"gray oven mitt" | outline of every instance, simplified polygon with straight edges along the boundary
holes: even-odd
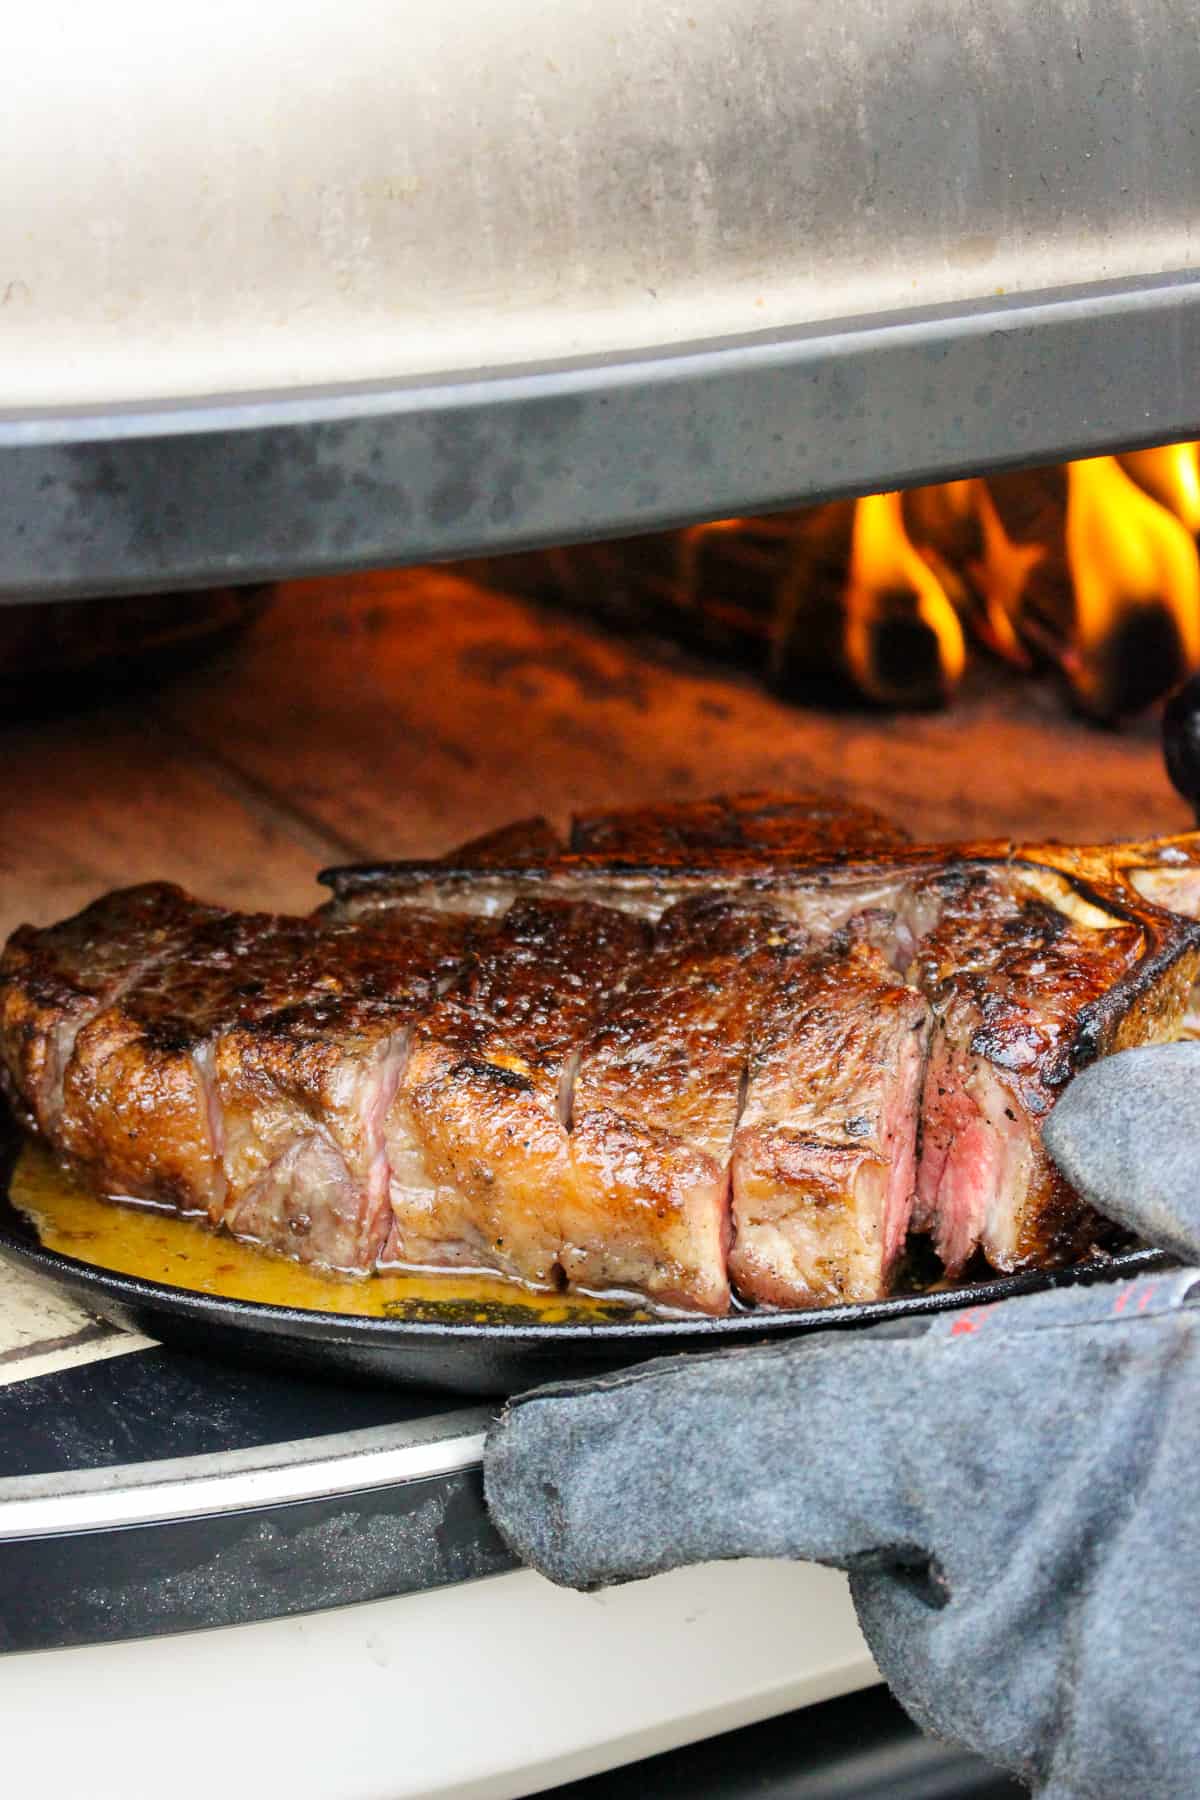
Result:
[[[606,1379],[550,1386],[512,1401],[491,1431],[484,1465],[491,1516],[515,1551],[554,1581],[585,1590],[707,1560],[755,1556],[809,1559],[847,1569],[862,1628],[886,1680],[919,1724],[1012,1770],[1045,1796],[1179,1800],[1200,1792],[1200,1317],[1200,1266],[1047,1292],[921,1321],[710,1355],[662,1360]],[[1096,1065],[1073,1083],[1047,1126],[1047,1142],[1072,1181],[1112,1218],[1200,1265],[1200,1044],[1130,1052]]]

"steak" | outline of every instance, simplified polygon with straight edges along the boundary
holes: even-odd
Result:
[[[494,1269],[542,1287],[572,1281],[601,1287],[626,1286],[619,1233],[609,1233],[593,1192],[576,1180],[568,1128],[573,1072],[590,1029],[649,937],[648,928],[630,916],[583,901],[549,900],[515,902],[454,985],[419,1017],[402,1080],[401,1103],[388,1125],[393,1223],[385,1261],[409,1267],[461,1266]]]
[[[945,884],[943,914],[918,951],[915,975],[934,1008],[933,1040],[924,1098],[914,1222],[932,1232],[938,1255],[956,1273],[980,1245],[995,1268],[1014,1269],[1060,1246],[1069,1253],[1076,1227],[1092,1225],[1041,1147],[1039,1125],[1074,1069],[1104,1049],[1097,1004],[1133,970],[1142,944],[1137,926],[1114,924],[1112,929],[1083,928],[1038,896],[1024,897],[979,869]]]
[[[222,912],[163,884],[108,897],[65,924],[40,933],[17,932],[0,967],[0,1044],[8,1084],[26,1118],[101,1191],[174,1206],[305,1260],[350,1268],[372,1267],[389,1229],[387,1171],[382,1150],[382,1121],[395,1092],[412,1016],[463,951],[463,922],[411,911],[383,932],[338,930],[318,921]]]
[[[649,950],[637,962],[582,1049],[572,1097],[572,1144],[575,1181],[625,1245],[625,1285],[722,1312],[729,1304],[727,1257],[730,1233],[729,1176],[733,1138],[741,1103],[750,1032],[758,1009],[780,980],[784,965],[804,949],[804,939],[779,911],[762,905],[726,898],[699,897],[674,904],[661,915]]]
[[[763,1305],[809,1305],[875,1298],[889,1290],[909,1225],[929,1233],[951,1271],[981,1249],[997,1269],[1065,1260],[1104,1230],[1055,1172],[1041,1147],[1040,1124],[1074,1069],[1109,1050],[1175,1035],[1200,961],[1200,929],[1146,897],[1164,867],[1193,873],[1200,856],[1177,846],[1149,879],[1156,847],[913,846],[877,816],[811,799],[755,795],[668,809],[583,815],[563,841],[545,820],[523,821],[438,860],[328,872],[333,899],[312,918],[232,914],[160,883],[110,896],[60,926],[15,932],[0,962],[0,1077],[21,1118],[101,1192],[167,1204],[278,1251],[340,1269],[459,1267],[496,1271],[534,1286],[644,1295],[659,1303],[721,1313],[736,1293]]]
[[[914,1189],[921,1086],[929,1040],[930,1014],[923,997],[896,975],[878,949],[860,939],[795,962],[756,1019],[749,1049],[745,1098],[734,1143],[732,1186],[734,1240],[729,1272],[742,1297],[781,1306],[875,1299],[885,1292],[906,1236]]]

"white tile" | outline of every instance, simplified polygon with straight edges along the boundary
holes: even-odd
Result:
[[[153,1341],[96,1320],[84,1307],[50,1283],[32,1274],[0,1261],[0,1386],[145,1348]]]
[[[72,1336],[96,1321],[83,1307],[51,1284],[10,1264],[0,1263],[0,1356],[25,1348],[44,1345]]]

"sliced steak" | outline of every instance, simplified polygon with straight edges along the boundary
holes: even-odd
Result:
[[[242,1006],[216,1037],[212,1052],[225,1188],[219,1219],[237,1235],[259,1241],[296,1256],[343,1269],[373,1269],[391,1230],[388,1124],[409,1046],[413,1022],[477,939],[459,919],[409,914],[404,931],[393,920],[385,932],[325,932],[306,921],[288,921],[271,948],[280,979],[256,1004]]]
[[[1194,868],[1191,845],[1058,848],[856,846],[844,809],[752,797],[578,823],[570,851],[538,820],[469,846],[452,860],[347,872],[324,915],[309,920],[224,913],[163,884],[114,895],[50,931],[18,930],[0,961],[0,1077],[23,1117],[102,1191],[168,1203],[294,1255],[344,1268],[469,1266],[719,1312],[729,1304],[730,1218],[733,1275],[748,1296],[785,1305],[884,1292],[907,1209],[926,1008],[935,1021],[922,1102],[916,1218],[956,1269],[980,1246],[998,1267],[1064,1260],[1103,1229],[1054,1174],[1041,1147],[1040,1123],[1073,1069],[1105,1051],[1174,1035],[1200,960],[1200,928],[1150,903],[1137,889],[1147,867]]]
[[[313,920],[224,913],[174,892],[156,908],[152,951],[129,931],[139,958],[75,1029],[62,1080],[60,1108],[46,1135],[101,1191],[200,1212],[236,1233],[299,1257],[351,1269],[372,1267],[388,1227],[386,1164],[381,1165],[382,1113],[394,1092],[409,1023],[464,940],[461,922],[407,914],[404,927],[383,933],[330,931]]]
[[[1025,883],[1017,867],[1010,872],[968,867],[941,880],[941,919],[920,946],[913,973],[934,1008],[933,1038],[923,1100],[921,1153],[913,1225],[932,1232],[937,1251],[951,1271],[959,1271],[978,1246],[998,1270],[1064,1260],[1095,1235],[1100,1224],[1062,1179],[1042,1147],[1040,1125],[1074,1070],[1114,1048],[1176,1035],[1194,954],[1145,985],[1142,1002],[1136,1001],[1137,973],[1146,963],[1146,937],[1140,923],[1090,905],[1056,904]]]
[[[622,1286],[717,1313],[728,1306],[729,1168],[753,1020],[785,970],[805,949],[805,938],[774,908],[727,899],[701,898],[680,903],[662,915],[652,948],[612,1002],[581,1056],[573,1094],[571,1144],[576,1188],[593,1196],[621,1270]],[[572,1279],[587,1283],[587,1248],[582,1244],[563,1263]]]
[[[417,1022],[399,1098],[386,1123],[393,1225],[384,1261],[409,1267],[456,1266],[496,1270],[543,1287],[587,1275],[598,1286],[612,1286],[610,1232],[595,1196],[580,1190],[573,1173],[567,1122],[574,1065],[593,1023],[647,941],[646,928],[633,917],[588,903],[551,900],[513,905],[458,981]]]
[[[918,992],[901,982],[878,949],[862,939],[793,963],[754,1024],[745,1103],[734,1142],[732,1195],[734,1235],[729,1272],[741,1296],[784,1307],[876,1299],[885,1294],[907,1231],[915,1183],[917,1125],[930,1022],[929,1007]]]
[[[62,1116],[64,1077],[80,1031],[152,964],[176,953],[201,919],[218,916],[219,909],[203,907],[170,883],[152,883],[104,896],[72,918],[43,930],[23,925],[11,936],[0,960],[0,1070],[6,1089],[26,1122],[53,1138]]]

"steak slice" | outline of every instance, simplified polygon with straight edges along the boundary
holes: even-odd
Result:
[[[388,1125],[416,1018],[478,937],[461,919],[413,914],[381,931],[325,931],[308,921],[285,921],[268,952],[280,975],[257,1004],[241,1007],[215,1038],[212,1056],[221,1132],[221,1164],[226,1188],[218,1219],[235,1233],[299,1257],[347,1270],[372,1270],[383,1251],[391,1228]]]
[[[730,1162],[752,1024],[759,1008],[806,945],[802,934],[771,906],[721,898],[684,900],[662,915],[650,950],[613,1000],[582,1053],[573,1093],[571,1145],[576,1186],[592,1195],[620,1257],[623,1285],[665,1300],[721,1313],[730,1304],[727,1271]],[[563,1260],[571,1279],[587,1281],[584,1245]]]
[[[930,1012],[922,996],[900,980],[877,948],[860,939],[794,962],[754,1023],[744,1106],[734,1142],[732,1184],[734,1237],[729,1272],[741,1297],[782,1306],[807,1306],[876,1299],[885,1294],[907,1231],[915,1183],[917,1122],[929,1036]]]
[[[148,964],[78,1031],[64,1077],[59,1146],[104,1193],[153,1201],[219,1219],[225,1194],[218,1101],[213,1080],[213,1048],[218,1029],[258,996],[268,942],[276,923],[270,916],[211,913],[195,905],[190,926],[173,946],[173,953]]]
[[[395,1090],[409,1022],[465,939],[462,922],[408,913],[402,931],[345,933],[306,919],[225,913],[166,889],[150,904],[139,890],[109,902],[116,919],[127,960],[80,1024],[78,1004],[63,1013],[73,1032],[58,1109],[43,1128],[55,1147],[101,1191],[202,1213],[240,1235],[300,1257],[350,1269],[372,1267],[386,1235],[388,1220],[381,1115]],[[8,981],[21,988],[19,965]],[[91,943],[91,921],[80,941]]]
[[[457,982],[417,1022],[399,1099],[386,1121],[393,1223],[384,1262],[409,1267],[455,1266],[497,1270],[533,1285],[552,1286],[585,1277],[598,1287],[613,1287],[613,1237],[596,1196],[581,1189],[574,1176],[567,1127],[574,1065],[590,1027],[647,942],[646,927],[628,915],[588,903],[553,900],[518,902],[502,919]]]
[[[23,1117],[104,1191],[168,1203],[302,1258],[360,1270],[384,1262],[497,1269],[526,1281],[643,1293],[659,1301],[718,1312],[727,1306],[730,1206],[735,1214],[734,1275],[750,1296],[782,1304],[883,1292],[904,1218],[924,1023],[917,985],[936,1024],[923,1095],[917,1217],[956,1268],[980,1246],[998,1267],[1063,1260],[1103,1229],[1047,1164],[1039,1124],[1073,1069],[1108,1050],[1174,1036],[1200,960],[1200,930],[1145,898],[1146,869],[1195,869],[1192,845],[1098,847],[908,846],[820,849],[813,803],[751,797],[577,825],[577,849],[561,850],[546,824],[532,820],[439,861],[348,872],[321,918],[226,914],[163,884],[112,896],[50,931],[18,930],[0,962],[0,1072]]]
[[[64,1077],[80,1032],[146,968],[177,951],[201,918],[213,918],[219,909],[203,907],[169,883],[151,883],[106,895],[67,921],[42,930],[23,925],[11,936],[0,960],[0,1074],[6,1090],[25,1122],[53,1138],[62,1118]]]
[[[1041,1122],[1076,1069],[1113,1049],[1175,1035],[1195,961],[1194,951],[1159,973],[1147,967],[1145,930],[1139,921],[1064,893],[1056,903],[1045,896],[1045,873],[1014,866],[1010,872],[968,867],[941,878],[941,918],[919,947],[913,974],[934,1008],[933,1036],[922,1109],[922,1142],[913,1224],[932,1233],[936,1249],[951,1272],[959,1271],[978,1246],[997,1270],[1067,1260],[1104,1228],[1068,1186],[1041,1145]]]

